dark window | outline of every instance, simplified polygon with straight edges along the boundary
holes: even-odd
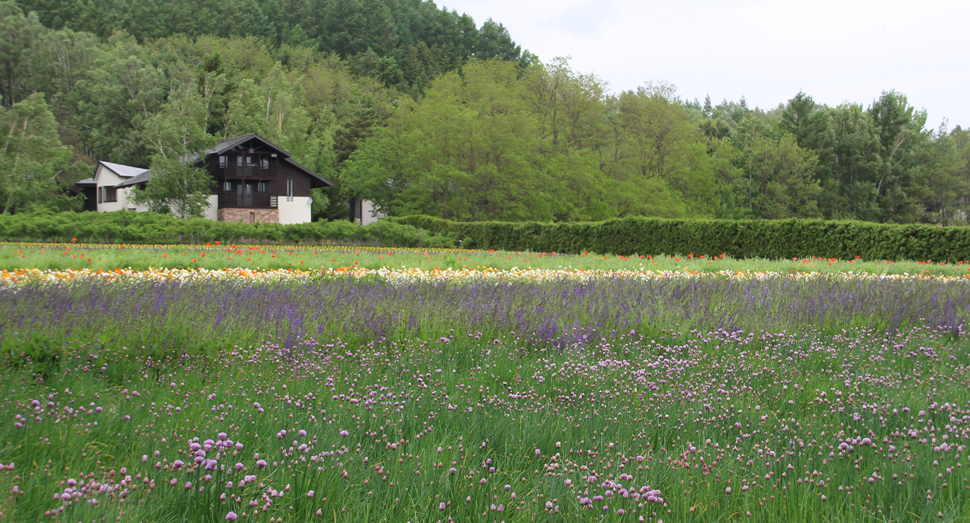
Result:
[[[117,202],[117,192],[115,187],[102,186],[101,188],[102,192],[102,196],[99,200],[99,202]]]
[[[259,182],[258,184],[257,191],[260,192],[266,192],[266,183],[264,182]]]
[[[219,156],[219,167],[224,169],[225,168],[226,168],[228,164],[228,160],[227,156]]]
[[[288,178],[286,181],[286,201],[293,201],[293,195],[294,191],[293,180]]]
[[[232,182],[230,181],[226,181],[224,186],[224,190],[227,191],[227,192],[232,190]]]
[[[269,160],[266,158],[262,158],[261,161],[261,169],[266,170],[270,169],[269,168]]]

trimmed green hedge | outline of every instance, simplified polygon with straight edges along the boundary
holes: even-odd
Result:
[[[596,222],[543,223],[527,222],[454,222],[426,216],[411,216],[385,219],[432,232],[462,239],[461,247],[468,248],[545,252],[577,253],[587,251],[605,254],[694,254],[718,255],[723,253],[735,258],[758,258],[777,259],[812,256],[845,259],[859,257],[870,260],[927,260],[952,262],[970,259],[970,227],[943,227],[924,225],[887,225],[861,222],[806,220],[752,220],[740,221],[718,220],[671,220],[651,218],[630,218]]]
[[[224,243],[277,243],[290,244],[335,242],[403,247],[454,247],[455,239],[449,235],[433,234],[410,225],[382,220],[367,226],[362,226],[346,221],[320,222],[286,225],[277,224],[217,222],[201,218],[183,220],[164,214],[119,211],[107,213],[88,212],[42,213],[7,215],[0,216],[0,241],[54,242],[68,242],[75,238],[85,243],[187,244],[220,241]]]
[[[773,259],[814,256],[844,259],[859,257],[870,260],[927,260],[952,262],[970,259],[970,227],[940,227],[925,225],[888,225],[860,222],[844,222],[813,220],[753,221],[703,220],[670,220],[651,218],[630,218],[596,222],[542,223],[530,222],[454,222],[426,216],[386,218],[365,227],[345,221],[319,222],[292,225],[215,222],[203,219],[180,220],[169,215],[120,211],[109,213],[39,213],[0,216],[0,239],[5,241],[68,242],[74,238],[87,243],[179,244],[221,241],[232,243],[262,242],[291,244],[362,243],[402,247],[454,247],[458,239],[462,248],[568,253],[593,252],[607,254],[726,254],[735,258],[764,258]]]

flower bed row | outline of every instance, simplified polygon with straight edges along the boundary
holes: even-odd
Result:
[[[396,268],[386,267],[375,269],[354,266],[348,267],[326,268],[321,270],[228,268],[215,270],[200,268],[153,268],[148,270],[116,269],[110,271],[85,269],[51,270],[32,269],[0,270],[0,286],[12,286],[36,283],[60,283],[80,280],[117,282],[134,281],[182,281],[243,280],[270,282],[307,281],[322,277],[376,278],[393,283],[410,283],[420,281],[558,281],[562,280],[585,281],[608,279],[624,279],[644,281],[679,279],[726,279],[747,281],[751,280],[782,279],[806,280],[819,279],[833,280],[920,281],[970,282],[970,275],[958,276],[907,274],[876,274],[861,272],[824,273],[818,272],[723,271],[659,270],[522,269],[515,267],[506,270],[489,268],[473,269],[438,268],[429,270],[418,268]]]

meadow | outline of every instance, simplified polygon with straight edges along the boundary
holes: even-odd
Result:
[[[66,244],[0,243],[0,270],[13,271],[26,269],[110,271],[119,268],[138,270],[159,269],[196,269],[219,270],[230,268],[269,270],[289,269],[314,271],[343,268],[364,268],[372,270],[403,267],[424,270],[499,270],[520,269],[590,271],[647,271],[812,273],[864,273],[868,274],[970,277],[970,261],[963,260],[956,263],[925,261],[897,261],[807,257],[788,260],[749,259],[736,260],[719,253],[685,253],[669,255],[653,253],[625,256],[607,256],[591,253],[577,255],[448,249],[385,248],[365,246],[345,247],[268,245],[221,245],[217,242],[202,245],[160,246],[70,243]]]
[[[712,255],[615,257],[493,252],[294,248],[245,246],[167,247],[64,245],[4,245],[0,258],[0,513],[14,521],[691,521],[970,521],[970,349],[965,329],[970,293],[965,264],[847,260],[733,260]]]

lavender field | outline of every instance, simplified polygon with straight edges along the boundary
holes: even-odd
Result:
[[[391,282],[377,278],[317,278],[271,283],[240,281],[87,281],[0,288],[0,470],[0,514],[13,521],[693,521],[970,521],[970,352],[964,326],[970,307],[970,284],[963,280],[858,278],[837,274],[812,277],[600,279],[591,280]]]

